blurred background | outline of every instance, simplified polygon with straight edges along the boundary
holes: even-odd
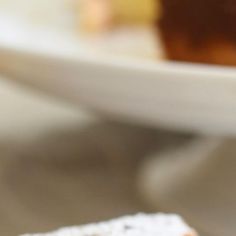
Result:
[[[137,180],[139,170],[144,158],[153,152],[171,145],[177,145],[185,139],[185,137],[162,131],[156,131],[128,124],[124,124],[108,121],[93,114],[85,112],[79,107],[70,105],[24,87],[18,86],[7,77],[1,76],[0,81],[0,109],[0,235],[13,236],[28,232],[42,232],[52,230],[59,227],[105,220],[123,215],[136,213],[142,211],[149,212],[153,210],[142,197],[139,191]],[[53,1],[43,0],[0,0],[0,18],[1,40],[14,44],[18,39],[21,44],[25,39],[29,44],[33,42],[30,34],[37,34],[40,46],[45,47],[47,40],[52,40],[51,46],[56,43],[50,33],[59,31],[68,33],[77,26],[74,20],[72,1],[68,0],[57,0]],[[56,39],[60,41],[59,46],[63,47],[62,41]],[[65,49],[71,48],[66,44]],[[20,30],[24,28],[24,34]],[[72,45],[72,50],[76,49]]]
[[[105,220],[123,215],[141,212],[156,212],[161,211],[179,213],[204,236],[231,236],[235,234],[235,216],[236,212],[235,201],[236,194],[235,187],[235,139],[220,141],[218,137],[199,137],[194,134],[160,129],[145,128],[136,124],[114,121],[66,102],[16,83],[9,77],[2,75],[0,70],[0,235],[13,236],[28,232],[45,232],[61,227]],[[26,46],[54,50],[60,49],[64,53],[75,54],[88,49],[95,50],[95,41],[99,43],[100,49],[113,50],[117,52],[148,57],[153,59],[157,45],[153,43],[153,35],[148,32],[124,29],[122,35],[136,37],[135,43],[122,36],[115,31],[108,44],[102,38],[86,38],[89,48],[78,47],[78,20],[75,15],[79,11],[73,0],[0,0],[0,46],[5,42],[22,47]],[[35,71],[27,66],[21,71]],[[12,67],[19,69],[19,65],[15,63]],[[147,48],[144,41],[150,43]],[[6,61],[0,60],[3,65]],[[63,90],[63,86],[59,85],[60,89]],[[37,42],[31,40],[37,38]]]
[[[160,130],[153,130],[135,126],[108,121],[87,113],[78,108],[64,104],[46,96],[16,85],[1,77],[0,93],[2,98],[0,102],[1,111],[0,120],[0,145],[1,149],[0,156],[0,231],[1,235],[14,236],[27,232],[39,232],[48,231],[62,226],[75,225],[108,219],[113,217],[140,212],[151,212],[156,211],[143,198],[138,186],[137,178],[142,164],[150,154],[159,152],[182,144],[188,140],[188,136]]]

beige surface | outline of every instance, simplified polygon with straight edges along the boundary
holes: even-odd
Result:
[[[153,208],[158,210],[161,209],[174,211],[180,214],[196,227],[201,234],[199,235],[222,236],[230,236],[235,235],[236,230],[235,226],[236,204],[235,206],[236,192],[236,187],[235,183],[236,175],[236,152],[235,139],[221,139],[211,138],[203,138],[173,150],[169,150],[162,154],[162,158],[157,154],[143,166],[141,186],[143,195]]]
[[[202,148],[205,144],[198,149],[187,146],[191,138],[187,136],[161,131],[155,131],[129,125],[102,121],[77,109],[58,103],[44,96],[35,94],[4,81],[0,81],[1,108],[0,115],[0,235],[9,236],[16,236],[21,233],[46,231],[60,227],[106,219],[140,211],[157,211],[161,210],[180,213],[194,226],[204,232],[203,236],[231,236],[235,233],[234,220],[236,212],[235,203],[235,140],[227,141],[216,147],[212,153],[206,158],[202,155]],[[149,190],[139,189],[138,177],[142,172],[143,162],[152,167],[147,172],[151,177],[152,182]],[[144,198],[148,193],[152,199]],[[181,148],[176,151],[175,147]]]
[[[60,105],[45,97],[34,96],[27,91],[18,88],[1,80],[0,92],[1,98],[0,105],[1,109],[0,118],[0,194],[1,198],[0,205],[0,235],[9,236],[15,236],[20,233],[44,231],[67,225],[80,224],[105,219],[139,211],[151,211],[139,195],[136,186],[136,175],[143,158],[155,150],[159,150],[177,144],[185,139],[174,134],[143,129],[122,124],[100,121],[77,110]]]

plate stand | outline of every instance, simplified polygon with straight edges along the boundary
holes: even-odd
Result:
[[[144,163],[141,169],[139,177],[139,186],[142,194],[147,203],[157,210],[176,212],[182,215],[195,227],[206,235],[223,236],[230,236],[235,235],[236,197],[236,140],[232,139],[224,139],[209,137],[205,138],[198,138],[177,149],[159,154],[155,154]]]

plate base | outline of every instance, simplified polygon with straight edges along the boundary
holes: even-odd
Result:
[[[218,236],[222,235],[229,236],[234,234],[235,230],[234,216],[236,215],[236,208],[235,204],[236,194],[236,188],[235,184],[236,174],[236,140],[232,139],[227,140],[214,138],[199,138],[194,141],[192,141],[178,149],[166,152],[161,155],[159,154],[148,160],[143,166],[140,173],[139,186],[142,194],[148,203],[153,207],[157,209],[161,208],[165,211],[174,211],[182,215],[197,229],[202,230],[203,235],[213,235]]]

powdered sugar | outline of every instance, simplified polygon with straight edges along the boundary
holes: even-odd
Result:
[[[179,236],[190,235],[194,235],[193,230],[188,226],[185,223],[180,217],[176,215],[156,214],[147,215],[143,214],[139,214],[135,216],[129,216],[105,222],[95,224],[91,224],[79,227],[64,228],[54,232],[43,234],[23,235],[26,236]]]

